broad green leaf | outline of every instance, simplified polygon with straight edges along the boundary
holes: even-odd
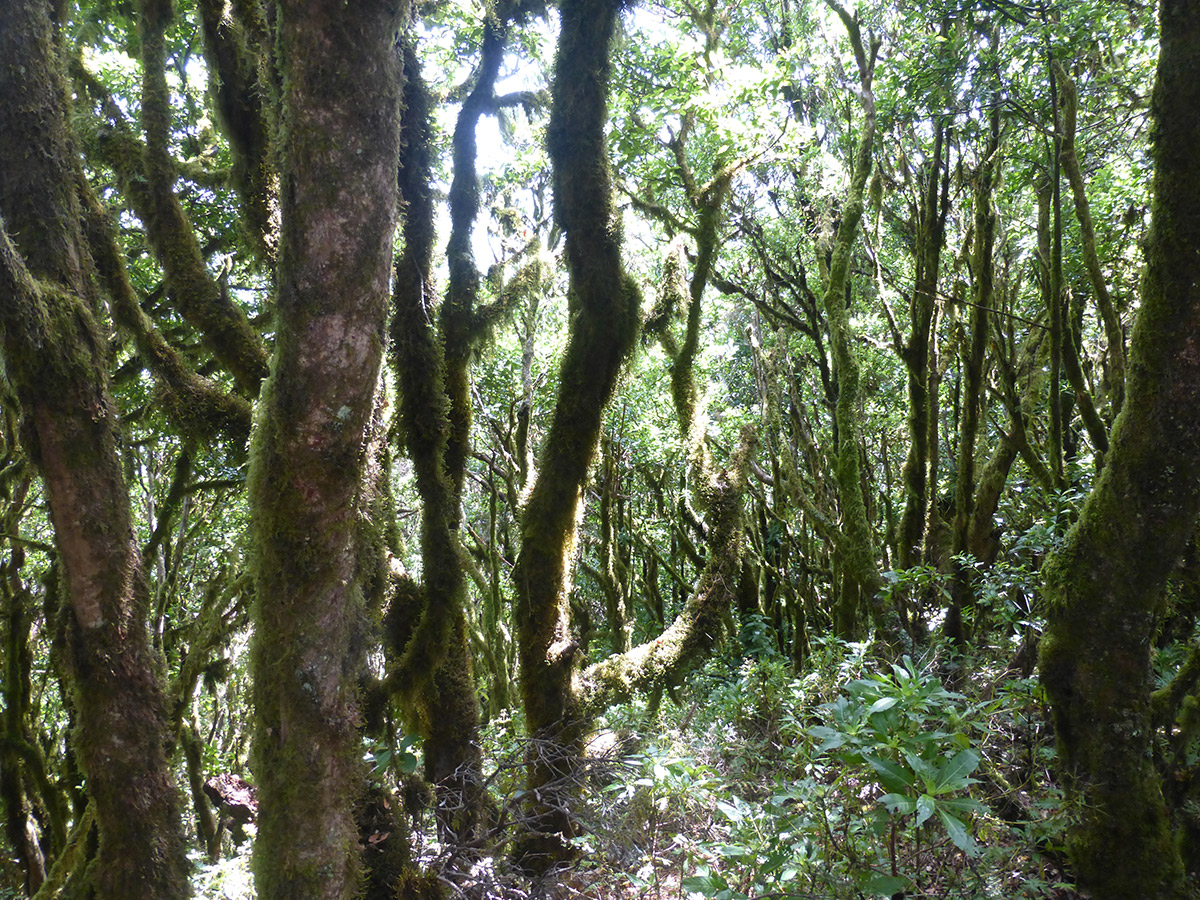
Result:
[[[888,791],[904,794],[910,793],[914,783],[913,773],[896,763],[889,760],[864,755],[864,760],[878,773],[880,781]]]
[[[909,751],[905,751],[904,756],[915,776],[925,782],[927,789],[931,786],[935,778],[937,771],[933,765],[918,755]]]
[[[719,810],[732,822],[741,822],[745,817],[744,811],[736,805],[721,801],[717,801],[716,804]]]
[[[725,879],[716,874],[706,873],[682,879],[681,884],[682,890],[687,893],[699,893],[705,896],[715,897],[722,892],[728,890],[728,884]]]
[[[874,702],[868,710],[868,715],[885,711],[894,707],[899,701],[894,697],[882,697]]]
[[[419,760],[417,756],[409,752],[403,752],[400,757],[399,767],[402,773],[406,775],[411,775],[415,773],[419,764]]]
[[[937,801],[930,794],[923,793],[916,801],[916,817],[915,824],[918,828],[933,815],[937,806]]]
[[[934,782],[935,792],[939,793],[959,790],[976,781],[968,777],[980,763],[980,756],[972,750],[966,749],[961,751],[942,766],[938,771]]]
[[[964,823],[959,819],[952,815],[943,808],[938,808],[937,812],[949,836],[954,844],[968,856],[975,857],[981,853],[980,848],[968,831]]]
[[[905,878],[880,874],[875,874],[863,884],[862,889],[865,893],[889,898],[906,889],[909,883]]]
[[[902,815],[908,815],[913,813],[916,808],[916,799],[897,793],[889,793],[884,795],[880,798],[880,802],[890,811]]]
[[[818,748],[817,752],[822,753],[836,749],[846,743],[848,737],[844,732],[825,726],[815,726],[809,729],[809,732],[814,738],[822,741],[822,745]]]

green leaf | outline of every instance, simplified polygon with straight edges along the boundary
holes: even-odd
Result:
[[[938,770],[934,782],[935,792],[939,793],[962,789],[976,780],[968,777],[980,763],[980,756],[972,750],[966,749],[961,751],[948,761]]]
[[[889,811],[902,815],[908,815],[913,813],[916,808],[916,799],[897,793],[889,793],[884,795],[880,798],[880,802],[885,805]]]
[[[898,702],[897,698],[893,697],[882,697],[874,702],[868,710],[868,715],[888,710],[895,706]]]
[[[878,896],[891,897],[907,888],[909,883],[905,878],[880,874],[875,874],[862,885],[862,891]]]
[[[714,897],[718,894],[728,889],[728,884],[721,876],[713,874],[703,874],[682,879],[681,884],[682,890],[687,893],[699,893],[705,896]]]
[[[905,751],[904,756],[915,775],[915,777],[920,779],[926,784],[927,789],[931,787],[936,775],[937,771],[932,764],[924,759],[920,756],[909,751]]]
[[[912,772],[892,761],[864,755],[864,760],[878,773],[880,781],[888,791],[904,794],[910,793],[915,780]]]
[[[402,773],[406,775],[410,775],[415,773],[419,764],[419,760],[416,755],[408,752],[403,752],[400,757],[399,767]]]
[[[809,729],[810,735],[814,738],[822,741],[822,745],[818,748],[817,753],[824,753],[838,748],[845,744],[848,737],[844,732],[825,726],[815,726]]]
[[[954,844],[968,856],[975,857],[981,853],[980,848],[968,831],[965,824],[959,819],[952,815],[943,808],[938,807],[937,812],[949,836]]]
[[[717,800],[716,804],[718,808],[730,821],[735,823],[740,822],[745,818],[745,812],[736,805]]]
[[[915,824],[918,828],[933,815],[937,806],[937,801],[930,794],[923,793],[916,801],[916,817]]]

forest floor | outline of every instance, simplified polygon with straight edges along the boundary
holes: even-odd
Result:
[[[538,884],[521,877],[505,863],[501,850],[514,831],[495,834],[501,853],[466,865],[424,831],[418,837],[423,861],[441,874],[449,896],[565,900],[739,900],[781,898],[947,898],[1072,900],[1078,896],[1063,869],[1064,804],[1050,771],[1054,751],[1037,682],[1013,672],[976,670],[958,692],[946,689],[936,660],[881,663],[864,646],[830,643],[815,648],[801,675],[773,651],[739,659],[715,659],[652,714],[641,702],[608,710],[580,789],[578,862]],[[490,722],[486,742],[491,789],[498,804],[516,811],[521,803],[519,722]],[[246,900],[253,895],[244,856],[201,870],[196,895],[214,900]]]

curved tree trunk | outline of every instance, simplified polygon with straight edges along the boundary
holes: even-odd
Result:
[[[1050,623],[1042,643],[1041,672],[1053,706],[1061,767],[1078,816],[1068,842],[1078,879],[1099,900],[1185,897],[1182,870],[1151,756],[1150,696],[1153,685],[1149,652],[1166,581],[1191,535],[1200,504],[1200,352],[1200,217],[1200,154],[1200,84],[1194,74],[1200,66],[1200,4],[1192,0],[1164,0],[1161,7],[1161,48],[1153,100],[1155,177],[1153,206],[1142,295],[1128,360],[1126,402],[1115,424],[1108,461],[1075,526],[1045,571]]]
[[[582,725],[571,683],[579,648],[571,634],[568,600],[570,575],[583,490],[597,448],[603,411],[613,394],[622,367],[636,340],[640,302],[636,284],[623,272],[604,133],[610,67],[609,51],[621,0],[566,0],[561,7],[561,26],[547,143],[552,165],[556,214],[564,233],[573,314],[571,334],[560,372],[560,385],[539,472],[522,519],[522,545],[513,574],[516,591],[516,622],[519,633],[520,684],[528,728],[534,740],[528,784],[542,799],[535,808],[534,832],[523,851],[526,866],[541,870],[570,851],[562,842],[574,829],[559,799],[543,791],[569,774],[582,748]]]
[[[252,451],[249,485],[257,587],[253,656],[256,712],[255,765],[261,808],[255,851],[256,886],[259,898],[350,898],[359,888],[360,852],[353,808],[363,783],[356,697],[362,598],[356,549],[365,439],[371,419],[382,354],[397,199],[396,169],[402,66],[397,46],[406,4],[372,0],[347,4],[334,0],[296,0],[279,6],[278,50],[283,86],[281,118],[282,220],[278,273],[277,345],[272,374],[264,386]]]
[[[835,415],[838,440],[836,476],[842,518],[844,565],[853,587],[839,603],[835,616],[835,629],[840,637],[850,638],[857,629],[857,608],[860,598],[868,603],[876,627],[889,634],[888,641],[898,638],[898,627],[885,621],[880,593],[884,583],[877,562],[875,541],[862,488],[860,453],[859,400],[860,369],[846,302],[850,262],[863,212],[866,183],[872,167],[876,117],[872,83],[876,46],[864,47],[858,21],[834,0],[825,1],[838,14],[849,33],[860,75],[863,124],[852,166],[851,182],[832,250],[828,279],[823,296],[838,387]]]

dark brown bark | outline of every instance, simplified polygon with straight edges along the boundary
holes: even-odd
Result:
[[[364,498],[365,452],[381,364],[397,203],[396,160],[398,156],[402,66],[397,44],[405,21],[406,5],[376,0],[346,4],[336,0],[300,0],[278,4],[278,57],[282,80],[280,152],[282,184],[275,358],[271,378],[265,383],[252,449],[249,483],[256,584],[252,662],[256,715],[254,766],[261,805],[254,865],[259,898],[350,898],[359,890],[360,850],[354,807],[363,783],[356,694],[361,665],[362,594],[358,516]]]
[[[967,552],[975,504],[976,480],[976,448],[983,402],[984,367],[989,331],[989,311],[993,306],[995,217],[992,207],[992,192],[999,175],[1000,115],[995,107],[990,115],[988,139],[985,145],[975,202],[973,255],[974,298],[969,317],[969,341],[962,354],[963,393],[959,435],[953,535],[953,551],[956,556]],[[959,646],[968,639],[962,613],[971,600],[970,568],[956,560],[951,588],[951,601],[944,627],[945,634]],[[998,42],[998,31],[993,31],[993,48]]]
[[[914,286],[909,308],[909,336],[900,353],[907,375],[909,449],[902,473],[905,489],[905,504],[897,534],[899,568],[906,569],[918,564],[928,505],[928,481],[929,455],[938,451],[929,445],[930,389],[930,351],[946,219],[948,211],[949,173],[943,173],[943,147],[946,129],[942,123],[935,121],[933,151],[920,204],[916,211],[917,244]]]
[[[67,124],[66,96],[47,7],[36,2],[13,2],[0,9],[0,177],[0,212],[20,243],[20,251],[0,228],[0,324],[6,369],[17,390],[33,442],[28,449],[43,473],[68,605],[68,645],[78,723],[77,748],[100,833],[99,852],[89,877],[101,898],[180,898],[189,893],[179,799],[166,759],[166,710],[146,624],[149,599],[133,530],[128,497],[117,453],[117,420],[105,377],[106,349],[93,318],[95,290],[81,232],[79,207],[74,194],[76,165]]]
[[[1151,753],[1152,736],[1150,650],[1166,580],[1191,537],[1200,503],[1197,487],[1200,482],[1200,356],[1195,349],[1200,341],[1200,155],[1200,84],[1193,75],[1200,64],[1200,4],[1192,0],[1166,0],[1161,5],[1161,47],[1152,105],[1155,169],[1151,227],[1147,242],[1141,303],[1130,348],[1126,402],[1116,422],[1107,463],[1066,542],[1045,569],[1050,621],[1041,648],[1041,674],[1053,707],[1061,770],[1076,812],[1068,846],[1079,882],[1100,900],[1135,898],[1180,898],[1188,894]]]

